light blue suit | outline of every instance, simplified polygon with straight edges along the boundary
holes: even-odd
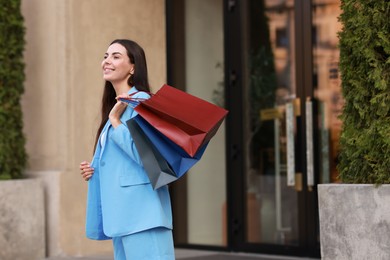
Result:
[[[121,117],[122,124],[115,129],[108,120],[102,132],[104,136],[99,138],[91,165],[94,169],[94,173],[92,177],[88,182],[87,214],[86,219],[86,234],[88,238],[98,240],[111,239],[109,238],[124,236],[157,227],[164,227],[168,229],[172,229],[172,214],[169,194],[167,185],[156,190],[153,189],[143,167],[138,153],[133,140],[126,125],[126,121],[138,114],[129,105]],[[134,97],[148,98],[149,96],[144,92],[138,92]],[[130,89],[129,94],[137,91],[135,87]]]

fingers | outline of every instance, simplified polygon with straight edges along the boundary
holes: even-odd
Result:
[[[119,94],[116,98],[117,100],[121,98],[129,98],[129,95],[126,93],[121,93],[123,94]]]
[[[116,99],[118,102],[119,103],[125,107],[129,104],[128,103],[123,101],[124,100],[128,99],[131,97],[126,93],[121,93],[123,94],[119,94],[116,98]],[[123,100],[120,100],[121,99]]]
[[[126,109],[127,105],[127,103],[118,100],[114,107],[116,107],[118,111],[122,112]]]
[[[81,171],[82,169],[83,171],[83,168],[87,166],[88,164],[89,166],[89,162],[85,161],[81,162],[79,167]]]
[[[83,179],[86,181],[87,181],[92,177],[93,173],[93,171],[89,171],[91,172],[86,172],[83,174],[82,175]]]
[[[81,173],[80,173],[85,181],[88,181],[92,176],[94,172],[94,168],[91,167],[89,162],[85,161],[84,161],[80,163],[80,167]]]

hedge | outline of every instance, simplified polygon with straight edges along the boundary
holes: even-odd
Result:
[[[23,132],[23,124],[22,111],[20,102],[24,89],[23,83],[25,78],[24,71],[23,53],[25,44],[24,37],[25,32],[24,23],[20,8],[21,0],[0,0],[0,96],[0,179],[21,178],[26,165],[27,157],[25,149],[25,138]]]
[[[345,105],[341,117],[343,125],[340,141],[341,150],[338,167],[341,179],[345,183],[365,183],[386,184],[390,183],[390,68],[390,39],[389,35],[390,29],[390,1],[380,0],[341,0],[342,13],[340,17],[343,28],[339,35],[340,41],[340,68],[342,80],[342,90],[345,101]]]

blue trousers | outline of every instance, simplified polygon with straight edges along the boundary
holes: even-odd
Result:
[[[117,237],[113,238],[114,254],[114,259],[117,260],[175,260],[172,230],[166,228],[160,227],[162,228],[155,228],[136,233],[129,235],[121,237]]]

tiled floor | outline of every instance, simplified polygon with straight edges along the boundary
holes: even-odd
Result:
[[[177,260],[181,259],[186,260],[319,260],[312,258],[306,258],[290,257],[270,255],[253,254],[241,253],[231,253],[207,251],[198,250],[182,249],[176,249],[175,252]],[[90,256],[86,257],[53,257],[47,258],[44,260],[113,260],[113,256]]]

